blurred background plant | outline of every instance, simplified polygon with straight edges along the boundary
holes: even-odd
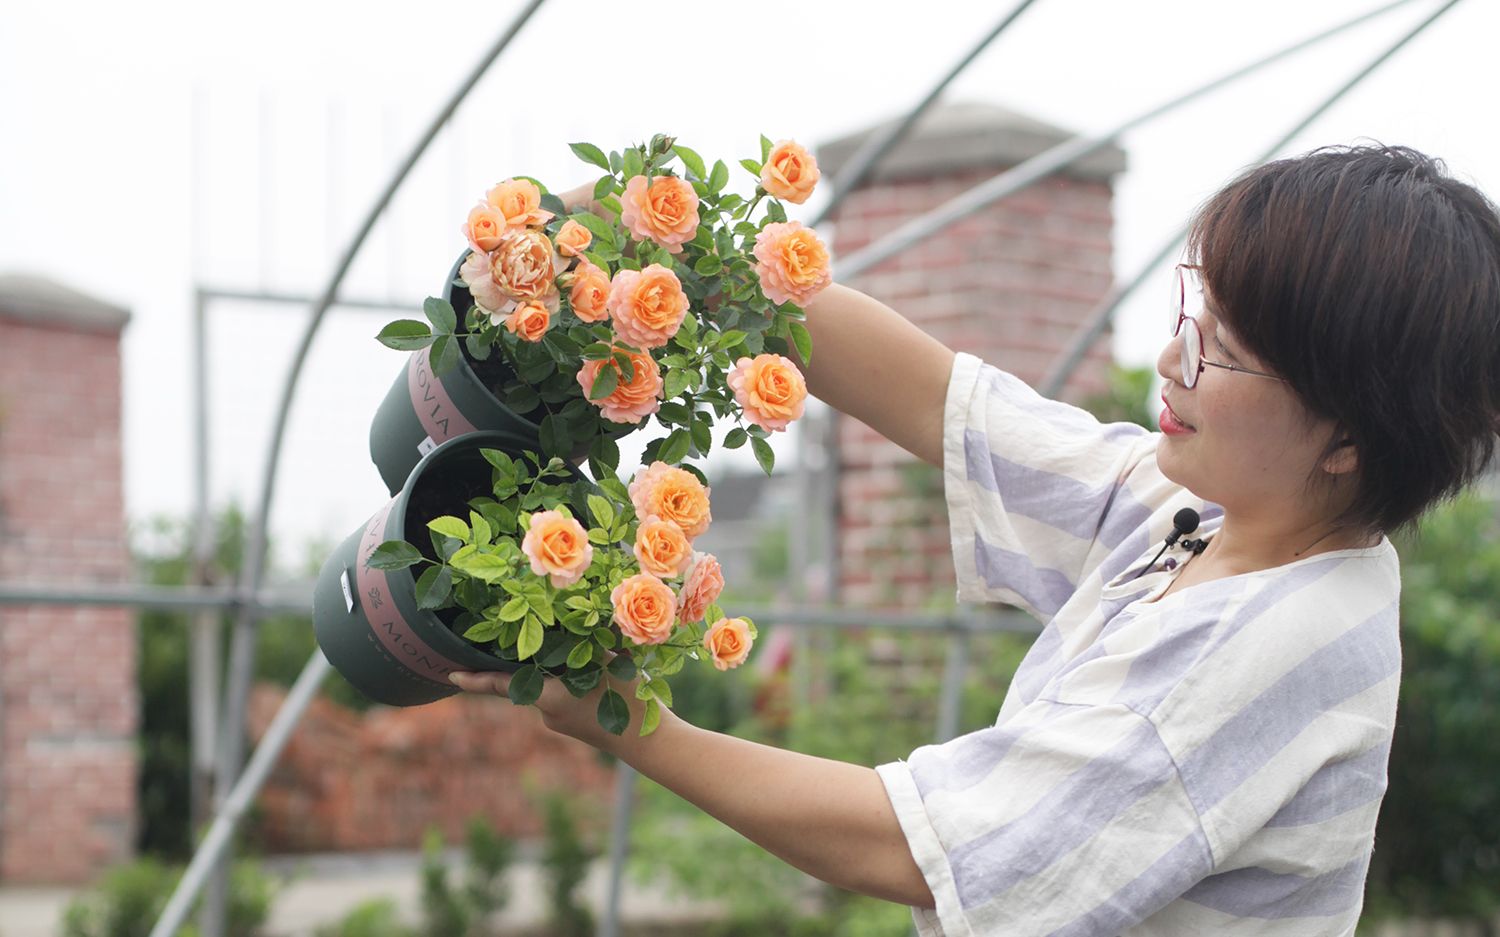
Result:
[[[111,869],[103,875],[97,884],[69,903],[64,912],[61,927],[62,937],[147,937],[165,905],[183,872],[182,867],[169,865],[151,856],[145,856]],[[230,877],[226,926],[227,937],[257,937],[262,934],[276,893],[276,885],[256,861],[245,859],[235,863]],[[190,924],[179,933],[194,937],[196,929]]]

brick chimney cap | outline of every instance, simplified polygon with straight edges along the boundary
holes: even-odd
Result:
[[[914,177],[929,177],[977,167],[1001,168],[1015,165],[1075,136],[1073,132],[1001,106],[984,102],[935,103],[917,122],[905,138],[879,162],[867,181],[884,181]],[[818,146],[815,152],[822,172],[835,176],[867,139],[902,119],[898,117]],[[1075,177],[1106,181],[1126,168],[1125,152],[1116,145],[1108,145],[1070,166],[1064,173]]]
[[[97,331],[120,332],[128,322],[130,317],[128,310],[108,303],[47,278],[34,274],[0,274],[0,317],[41,325]]]

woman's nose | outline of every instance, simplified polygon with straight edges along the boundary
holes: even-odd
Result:
[[[1163,348],[1158,358],[1157,367],[1157,372],[1163,379],[1185,387],[1185,383],[1181,370],[1181,344],[1185,339],[1183,334],[1180,330]]]

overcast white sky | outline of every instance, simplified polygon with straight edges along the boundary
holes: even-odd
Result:
[[[129,308],[124,381],[127,512],[134,521],[191,507],[189,324],[192,284],[314,293],[370,202],[446,96],[523,4],[512,0],[429,0],[420,4],[266,1],[256,3],[75,1],[67,4],[12,3],[0,17],[0,270],[40,273]],[[766,0],[753,4],[551,0],[463,106],[455,127],[428,153],[343,287],[346,297],[417,298],[436,291],[460,245],[456,229],[471,202],[496,180],[520,172],[568,186],[589,176],[565,144],[585,138],[608,149],[666,130],[711,159],[753,156],[759,133],[816,144],[889,117],[910,105],[1013,4],[936,0],[917,5],[851,0]],[[998,103],[1077,131],[1095,132],[1301,36],[1375,6],[1370,0],[1135,0],[1040,0],[955,83],[949,97]],[[1116,272],[1128,277],[1197,204],[1370,56],[1439,4],[1417,0],[1381,19],[1126,137],[1130,170],[1116,181]],[[365,446],[370,416],[402,362],[369,338],[389,315],[334,311],[323,325],[302,380],[279,473],[273,530],[290,560],[309,539],[342,539],[385,499]],[[1462,2],[1289,149],[1368,138],[1416,146],[1445,158],[1457,173],[1500,195],[1500,127],[1492,116],[1500,4]],[[214,501],[256,499],[273,412],[306,312],[298,308],[222,303],[211,317],[212,485]],[[1151,361],[1160,345],[1159,290],[1146,289],[1117,322],[1116,353],[1126,364]]]

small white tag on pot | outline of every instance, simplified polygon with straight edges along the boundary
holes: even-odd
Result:
[[[346,611],[352,613],[354,605],[353,593],[351,587],[349,575],[349,571],[347,569],[341,572],[340,581],[346,605]]]
[[[431,436],[427,436],[417,446],[419,452],[423,457],[436,448],[437,445]]]

